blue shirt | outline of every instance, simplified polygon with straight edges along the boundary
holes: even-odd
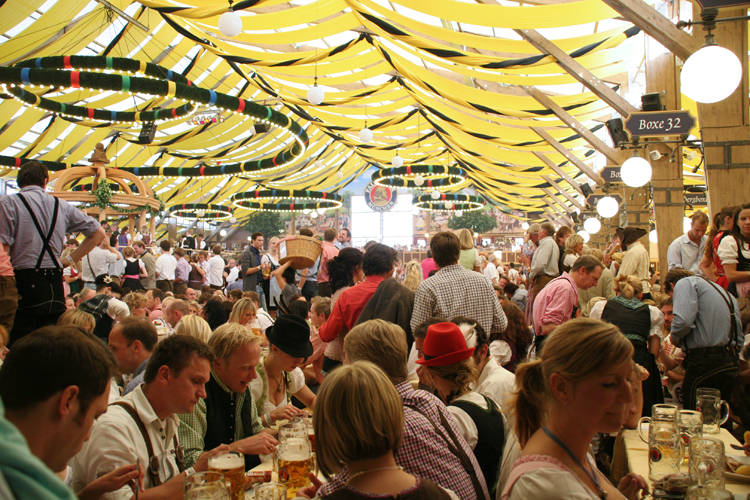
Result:
[[[673,307],[674,317],[671,329],[672,342],[684,350],[706,347],[723,346],[729,343],[731,331],[731,318],[728,306],[722,295],[730,300],[735,313],[734,317],[736,326],[733,345],[739,348],[743,346],[744,338],[740,317],[740,312],[736,299],[730,295],[720,287],[698,276],[690,276],[679,280],[674,287]]]

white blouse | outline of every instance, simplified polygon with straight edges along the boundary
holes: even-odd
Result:
[[[453,417],[459,432],[464,438],[472,450],[476,447],[478,440],[478,430],[472,418],[462,408],[450,405],[446,407]],[[484,410],[488,409],[487,402],[483,395],[475,392],[470,392],[453,400],[455,401],[466,401],[476,404]]]
[[[269,390],[268,374],[264,376],[258,376],[251,382],[250,387],[254,402],[261,401],[264,390],[268,397]],[[289,372],[290,383],[287,389],[288,394],[295,394],[305,386],[305,380],[303,371],[299,367]],[[284,397],[279,405],[275,405],[267,396],[263,403],[262,413],[269,412],[287,406],[287,397]],[[260,362],[263,363],[262,357]]]
[[[717,254],[723,265],[730,264],[736,264],[739,262],[738,257],[738,252],[737,241],[733,236],[729,236],[722,239],[717,250]],[[745,259],[750,260],[750,248],[742,242],[742,254]]]
[[[599,500],[598,496],[580,480],[576,474],[556,459],[546,456],[538,457],[534,458],[542,458],[558,465],[562,469],[550,467],[539,467],[527,472],[517,479],[508,497],[511,500],[543,499],[548,500]],[[592,461],[587,455],[590,467]],[[599,476],[600,482],[605,480]],[[614,498],[625,498],[621,496]]]
[[[511,348],[507,342],[501,340],[497,340],[490,343],[490,354],[500,366],[504,366],[509,363],[512,357],[512,352]]]

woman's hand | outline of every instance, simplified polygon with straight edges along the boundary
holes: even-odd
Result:
[[[634,473],[630,473],[622,478],[618,486],[618,491],[629,500],[637,500],[644,497],[649,491],[648,484],[643,477]],[[643,494],[639,495],[642,490]]]
[[[138,471],[135,464],[129,464],[115,469],[91,482],[78,495],[81,500],[97,500],[107,493],[117,491],[128,484],[135,493],[135,487],[143,491],[143,478],[145,473],[142,466]]]
[[[311,472],[309,475],[309,479],[313,486],[309,486],[302,488],[298,489],[296,494],[301,497],[311,499],[315,497],[319,488],[324,484],[319,480],[315,474]]]
[[[284,407],[278,408],[270,412],[271,418],[273,422],[284,419],[285,420],[292,420],[293,417],[302,412],[291,404]]]

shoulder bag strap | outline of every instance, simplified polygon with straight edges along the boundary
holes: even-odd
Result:
[[[510,496],[511,491],[518,479],[526,473],[539,468],[549,468],[564,471],[560,466],[550,462],[542,460],[534,460],[532,461],[528,461],[513,467],[504,489],[500,498],[502,500],[507,500]]]
[[[121,407],[129,414],[136,424],[143,437],[149,457],[149,463],[147,469],[147,471],[151,476],[153,486],[158,486],[162,484],[158,473],[159,471],[159,464],[158,459],[155,455],[150,437],[144,423],[138,415],[135,409],[130,405],[122,401],[116,401],[109,406],[117,406]]]
[[[730,325],[729,340],[726,347],[730,347],[735,338],[736,334],[736,314],[728,295],[728,293],[720,286],[709,280],[704,277],[704,280],[715,288],[723,299],[729,310],[730,314]],[[741,349],[741,346],[737,346],[738,349]]]
[[[412,405],[405,405],[424,416],[430,423],[433,427],[435,431],[445,442],[450,452],[458,457],[463,467],[470,476],[474,488],[478,499],[486,498],[484,490],[468,455],[459,442],[449,423],[443,414],[439,412],[442,427],[438,425],[430,416],[417,407]],[[447,431],[450,437],[447,437],[443,431]]]
[[[56,225],[59,205],[59,199],[54,196],[54,208],[49,231],[46,237],[33,211],[23,195],[19,193],[18,196],[27,210],[33,222],[42,241],[42,248],[35,268],[40,269],[44,257],[44,253],[47,251],[56,269],[60,269],[61,267],[49,244],[51,240]]]

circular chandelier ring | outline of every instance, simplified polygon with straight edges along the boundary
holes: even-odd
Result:
[[[436,200],[432,199],[431,195],[421,195],[413,199],[413,205],[421,210],[439,212],[452,212],[460,210],[465,212],[479,210],[483,208],[485,203],[482,198],[475,196],[459,194],[442,193],[440,198]],[[451,208],[447,207],[448,202],[452,204]]]
[[[461,184],[467,180],[467,173],[463,168],[440,165],[410,165],[399,167],[383,168],[373,173],[371,179],[376,185],[391,187],[400,187],[421,190],[448,189],[453,188]],[[417,185],[414,180],[418,176],[422,176],[425,180],[421,185]]]
[[[277,190],[260,190],[237,193],[231,199],[234,206],[241,208],[252,210],[275,212],[287,212],[320,209],[337,209],[343,205],[342,197],[334,193],[304,190]]]
[[[167,211],[171,217],[177,217],[189,219],[195,219],[201,221],[206,221],[225,220],[231,218],[233,215],[231,207],[221,205],[198,203],[189,203],[176,205],[169,207]],[[205,212],[203,216],[198,216],[199,211]]]

